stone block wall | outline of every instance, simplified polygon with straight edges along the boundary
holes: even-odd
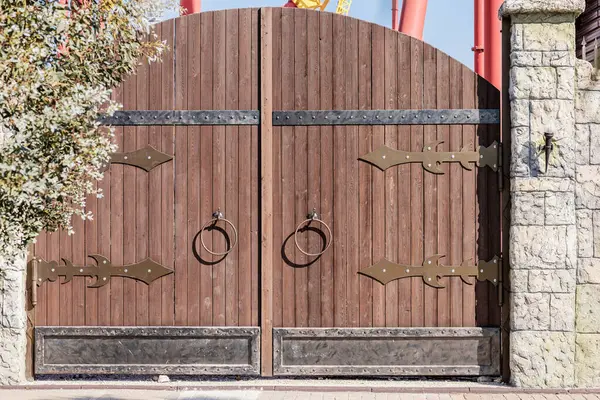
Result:
[[[511,295],[510,324],[510,362],[512,383],[518,386],[538,388],[573,387],[600,387],[600,244],[600,77],[587,62],[575,60],[575,20],[585,7],[585,0],[507,0],[501,11],[502,16],[511,20],[509,90],[511,110],[511,173],[510,284]],[[539,152],[546,133],[552,133],[556,141],[547,172],[545,154]]]
[[[575,198],[578,239],[578,252],[576,314],[576,382],[579,386],[592,387],[600,387],[600,219],[600,77],[588,62],[578,61],[577,68],[576,123],[576,183]]]

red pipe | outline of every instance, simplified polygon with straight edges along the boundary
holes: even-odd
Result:
[[[423,34],[425,19],[427,8],[427,0],[404,0],[402,6],[402,13],[401,13],[399,30],[404,33],[421,40],[423,39]]]
[[[396,31],[399,29],[399,0],[392,0],[392,29]]]
[[[185,15],[197,13],[201,12],[201,0],[180,0],[180,4],[181,6],[184,10],[182,14],[183,15]]]
[[[485,76],[485,55],[486,55],[484,47],[485,35],[485,13],[484,0],[474,0],[474,45],[472,49],[474,52],[474,60],[475,72],[481,76]]]
[[[484,45],[486,54],[485,59],[485,78],[497,88],[500,89],[502,82],[502,66],[501,33],[502,24],[498,16],[498,12],[504,0],[487,0],[487,4],[485,12],[485,41]]]

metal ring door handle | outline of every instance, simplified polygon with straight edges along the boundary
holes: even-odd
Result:
[[[314,208],[313,211],[308,215],[306,220],[302,221],[297,227],[294,234],[294,240],[296,248],[301,252],[306,255],[312,257],[316,256],[320,256],[326,252],[332,243],[332,232],[330,228],[324,221],[320,219]],[[329,240],[327,244],[324,249],[320,252],[316,253],[310,253],[301,248],[298,242],[298,234],[301,228],[305,223],[307,227],[313,222],[317,222],[321,224],[328,232]]]
[[[209,221],[203,225],[200,231],[200,241],[203,248],[209,253],[216,256],[224,256],[230,253],[236,246],[238,242],[238,233],[236,228],[232,222],[224,218],[223,212],[222,214],[220,210],[218,210],[212,214],[213,218]],[[224,252],[215,252],[209,249],[206,245],[203,239],[203,233],[208,227],[216,225],[219,221],[222,221],[226,224],[230,226],[233,232],[233,242],[230,246],[228,250]]]

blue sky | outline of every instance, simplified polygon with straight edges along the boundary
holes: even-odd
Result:
[[[429,0],[428,10],[424,34],[425,41],[438,48],[472,68],[473,64],[473,54],[471,50],[473,43],[473,0]],[[350,16],[375,23],[391,28],[391,0],[353,0]],[[288,0],[202,0],[202,9],[206,11],[223,9],[268,6],[281,6]],[[327,10],[334,12],[337,0],[331,0]]]

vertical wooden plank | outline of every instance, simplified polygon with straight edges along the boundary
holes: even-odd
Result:
[[[251,127],[239,127],[239,142],[238,186],[239,196],[239,212],[238,216],[239,238],[239,259],[238,263],[239,295],[239,326],[250,326],[252,321],[252,312],[251,303],[252,299],[251,288],[252,276],[251,217],[251,182],[254,177],[252,173],[253,169],[251,164],[252,148]],[[252,109],[252,74],[251,53],[252,47],[251,16],[251,9],[241,9],[239,15],[239,109]]]
[[[347,293],[346,300],[348,307],[348,327],[359,327],[359,314],[360,300],[358,271],[359,267],[359,187],[358,153],[359,135],[359,127],[355,126],[346,127],[347,153],[344,162],[348,164],[346,193],[347,223],[347,245],[348,257],[346,267]],[[359,31],[358,20],[347,18],[346,23],[346,79],[348,85],[346,89],[346,108],[351,109],[358,109],[359,83],[359,41],[358,37]]]
[[[443,264],[447,265],[451,258],[450,248],[451,244],[450,219],[450,178],[453,168],[459,166],[454,163],[449,165],[443,166],[445,174],[436,176],[437,184],[437,254],[444,254]],[[450,85],[449,62],[449,56],[436,49],[437,63],[437,109],[445,109],[449,108],[449,91]],[[446,327],[450,325],[450,295],[449,290],[450,282],[450,278],[441,278],[440,282],[446,287],[437,289],[437,309],[438,309],[436,326]],[[438,151],[460,151],[460,148],[450,147],[451,141],[449,126],[442,125],[437,127],[437,141],[444,141],[437,147]]]
[[[372,262],[376,263],[385,257],[386,224],[385,188],[385,174],[379,171],[372,171],[372,200],[371,204],[373,220],[372,249]],[[372,109],[385,109],[385,104],[385,28],[378,26],[373,26],[372,31]],[[378,282],[373,282],[373,327],[386,327],[386,288]],[[372,148],[377,149],[385,143],[385,128],[381,126],[373,126]]]
[[[502,237],[501,212],[502,208],[501,195],[499,188],[499,172],[495,172],[488,168],[487,170],[488,178],[488,191],[489,213],[490,219],[487,228],[489,231],[489,252],[486,261],[497,255],[502,255]],[[498,288],[489,282],[485,282],[488,290],[488,307],[489,319],[488,324],[491,326],[500,326],[501,320],[498,293]],[[500,109],[500,93],[492,84],[486,82],[487,107],[491,109]],[[500,143],[500,125],[492,125],[488,127],[488,135],[486,139],[486,146],[490,146],[495,141]]]
[[[273,156],[273,195],[275,200],[272,206],[275,219],[273,226],[273,254],[272,258],[273,272],[273,326],[278,327],[283,326],[283,271],[285,267],[281,253],[281,249],[285,242],[287,234],[283,232],[283,207],[282,178],[283,171],[282,162],[282,127],[273,127],[272,139],[274,144],[271,152]],[[277,109],[282,109],[282,93],[283,89],[282,82],[282,8],[274,8],[271,13],[271,21],[272,65],[272,108]],[[261,74],[261,83],[263,78]]]
[[[42,326],[47,325],[47,313],[46,315],[48,301],[47,292],[47,284],[43,284],[40,286],[34,285],[31,290],[37,290],[37,304],[34,309],[35,314],[34,326]],[[34,242],[33,256],[38,259],[44,259],[48,260],[47,253],[47,246],[48,236],[47,232],[43,231],[37,237]],[[85,232],[82,230],[81,234],[84,236]]]
[[[320,109],[319,62],[319,13],[308,13],[307,18],[307,75],[308,95],[307,106],[309,110]],[[322,207],[320,203],[320,155],[321,151],[319,127],[308,127],[307,155],[308,173],[308,209],[315,207],[321,212]],[[308,306],[308,327],[321,327],[321,297],[320,288],[321,262],[320,258],[309,265],[308,270],[307,296]],[[308,240],[309,253],[316,253],[322,250],[322,241],[316,234],[310,234]]]
[[[60,284],[60,280],[53,282],[46,282],[42,284],[47,286],[47,317],[46,319],[47,325],[52,326],[60,325],[60,314],[59,316],[60,302],[59,292]],[[60,256],[59,248],[60,244],[59,240],[60,236],[60,232],[47,232],[47,260],[58,261]]]
[[[476,207],[478,214],[476,217],[477,225],[476,233],[477,259],[487,259],[490,254],[490,237],[489,233],[490,217],[490,205],[488,196],[490,181],[490,175],[487,168],[477,168],[476,192],[475,196],[477,200]],[[489,326],[488,283],[478,281],[475,286],[476,302],[476,316],[477,326]],[[475,89],[475,108],[488,108],[488,100],[486,86],[489,83],[477,75]],[[487,142],[490,128],[486,125],[477,125],[475,146],[483,145],[487,145]]]
[[[121,166],[123,173],[123,185],[122,194],[124,199],[123,206],[123,236],[122,240],[123,252],[123,260],[124,264],[132,264],[139,261],[136,256],[136,212],[138,205],[136,191],[136,168],[131,166]],[[129,279],[124,279],[122,284],[123,300],[123,324],[126,326],[136,326],[136,284],[135,280]],[[136,79],[134,75],[124,83],[124,100],[126,109],[137,110],[136,99]],[[137,142],[136,127],[123,127],[123,145],[121,149],[124,152],[131,152],[138,149]],[[111,169],[117,167],[117,165],[112,165]]]
[[[213,28],[213,106],[217,110],[226,108],[226,30],[225,12],[214,13]],[[213,211],[220,207],[223,211],[225,207],[225,184],[226,164],[225,141],[225,126],[213,127],[213,159],[212,182],[213,194],[212,203]],[[226,284],[225,263],[222,262],[213,266],[213,325],[222,326],[226,324]],[[212,234],[213,249],[226,249],[225,238],[220,234]],[[216,257],[213,261],[217,261]]]
[[[59,287],[59,324],[65,326],[70,326],[72,323],[73,312],[72,295],[72,281],[66,283],[62,283],[63,279],[60,278],[61,283]],[[72,236],[65,230],[61,230],[56,234],[60,235],[59,238],[60,243],[59,246],[59,258],[57,261],[64,258],[72,261]]]
[[[212,207],[213,161],[213,128],[208,126],[201,126],[200,131],[200,194],[200,212],[199,217],[202,225],[209,219],[214,211]],[[200,80],[202,89],[209,92],[213,90],[213,77],[214,69],[212,56],[213,52],[212,42],[213,38],[213,23],[214,13],[201,13],[201,30],[200,41],[201,63]],[[196,263],[200,271],[200,325],[210,327],[213,323],[213,272],[215,267],[206,263]],[[213,99],[211,95],[200,95],[200,109],[208,110],[212,109]],[[209,248],[213,248],[212,235],[204,231],[203,236]],[[196,239],[195,247],[199,252],[201,247]],[[202,253],[202,259],[209,258],[207,253]]]
[[[106,255],[110,255],[110,218],[111,212],[110,195],[111,191],[110,188],[111,174],[110,170],[104,173],[104,179],[98,183],[98,187],[102,189],[103,197],[98,200],[98,207],[96,219],[97,221],[97,254]],[[110,283],[93,290],[97,290],[98,300],[97,309],[98,311],[97,324],[101,326],[109,326],[112,324],[110,312],[111,308]],[[87,262],[94,263],[90,258]],[[92,283],[97,278],[91,278]]]
[[[319,24],[320,38],[319,47],[320,71],[319,84],[321,91],[320,96],[321,108],[325,110],[333,109],[333,15],[328,13],[319,13]],[[334,196],[333,183],[333,172],[334,168],[333,153],[333,128],[322,126],[320,130],[320,144],[321,152],[320,165],[321,177],[320,181],[321,205],[321,215],[324,220],[331,224],[333,216],[333,200]],[[334,327],[334,278],[333,271],[334,259],[333,248],[331,248],[320,258],[321,266],[321,327]]]
[[[295,204],[294,167],[295,163],[294,152],[294,128],[286,126],[281,129],[282,154],[282,231],[286,238],[296,229]],[[294,109],[294,65],[294,48],[288,38],[294,37],[295,32],[294,9],[282,9],[282,81],[281,85],[282,91],[282,109],[290,110]],[[286,262],[282,267],[283,292],[283,308],[282,323],[284,327],[295,327],[295,282],[294,269]],[[294,254],[293,238],[285,243],[284,254]]]
[[[163,210],[162,197],[162,167],[151,170],[148,174],[148,231],[148,242],[149,246],[148,254],[151,259],[162,262],[162,214]],[[164,93],[163,87],[162,67],[160,63],[155,63],[150,66],[149,77],[149,95],[148,108],[154,110],[161,110],[165,108],[162,102],[163,97],[168,97],[170,93]],[[148,288],[148,321],[149,325],[156,326],[162,325],[162,313],[161,304],[162,280],[158,280],[151,283]],[[160,126],[153,126],[149,128],[149,144],[156,149],[161,149],[162,145],[162,131]],[[155,33],[158,37],[162,37],[162,25],[158,23],[155,27]],[[166,78],[172,81],[172,76]]]
[[[187,244],[191,245],[202,224],[201,219],[209,216],[199,216],[200,206],[200,198],[203,194],[200,190],[200,140],[200,126],[188,126],[187,131],[187,179],[186,183],[187,189]],[[200,109],[202,92],[200,73],[201,62],[200,55],[200,29],[201,13],[188,15],[187,41],[185,45],[187,49],[187,61],[188,65],[187,78],[188,85],[187,100],[188,109]],[[187,325],[197,327],[200,323],[200,271],[201,265],[198,261],[190,252],[189,247],[185,250],[188,254],[187,259]]]
[[[226,93],[226,109],[238,109],[239,97],[239,31],[238,10],[226,10],[226,17],[226,83],[225,87]],[[238,179],[238,153],[239,127],[227,126],[225,130],[225,154],[226,158],[225,175],[225,205],[223,209],[226,217],[239,226],[238,211],[239,196]],[[226,299],[226,308],[225,321],[227,326],[237,326],[239,316],[238,302],[239,298],[238,263],[240,247],[238,246],[224,259],[226,279],[225,287]]]
[[[98,208],[98,200],[95,195],[87,197],[86,204],[86,212],[91,212],[94,220],[85,222],[85,238],[84,249],[86,257],[85,262],[91,262],[86,256],[90,254],[98,254],[97,232],[98,216],[97,212]],[[98,289],[94,288],[88,288],[87,285],[94,281],[90,278],[84,278],[85,292],[85,325],[89,326],[93,326],[97,325],[98,317]],[[49,244],[49,238],[47,234],[44,234],[46,246],[46,254],[48,254]],[[43,292],[38,294],[41,295],[48,289],[43,289]],[[46,316],[46,325],[49,325],[48,320]],[[47,283],[41,286],[47,288]],[[98,183],[93,184],[97,188]]]
[[[260,21],[261,25],[260,81],[261,105],[260,103],[261,119],[260,133],[261,137],[261,259],[261,370],[262,376],[272,376],[272,365],[272,342],[273,272],[272,268],[273,250],[273,187],[272,183],[273,163],[272,152],[273,148],[272,135],[272,46],[272,12],[270,8],[261,9]]]
[[[385,259],[398,263],[398,168],[392,168],[385,171]],[[392,30],[386,30],[384,39],[385,45],[384,71],[385,93],[385,109],[397,109],[397,78],[398,60],[397,33]],[[386,294],[386,313],[385,322],[387,327],[396,327],[398,323],[398,280],[385,284]],[[398,148],[398,131],[396,126],[389,125],[385,127],[385,145],[393,149]]]
[[[111,177],[110,184],[110,197],[106,199],[111,202],[110,227],[110,253],[106,254],[113,265],[123,265],[124,246],[123,245],[124,234],[123,230],[124,224],[124,168],[128,169],[133,168],[115,164],[110,166]],[[118,277],[110,278],[110,304],[105,305],[110,307],[110,313],[111,325],[118,326],[122,326],[124,322],[124,293],[123,286],[125,278]],[[135,81],[131,79],[132,83],[128,82],[126,86],[122,86],[113,92],[116,97],[116,101],[121,102],[124,109],[135,109],[136,101],[136,95],[135,86]],[[123,127],[116,127],[114,140],[118,147],[119,151],[124,148],[124,131]]]
[[[307,110],[308,85],[307,78],[307,10],[293,11],[294,17],[294,79],[293,83],[294,91],[294,110]],[[295,196],[294,207],[291,211],[296,225],[304,220],[308,210],[307,176],[308,170],[307,141],[307,127],[298,126],[293,128],[294,134],[294,162],[293,166],[294,174]],[[308,323],[308,272],[305,266],[311,260],[296,247],[292,262],[299,266],[294,269],[295,327],[306,327]],[[298,242],[305,250],[307,247],[309,232],[299,234]]]
[[[462,170],[462,212],[463,216],[462,227],[463,242],[462,243],[462,260],[474,259],[474,261],[478,260],[476,248],[477,238],[478,201],[476,187],[478,170],[476,167],[473,171],[468,171]],[[462,285],[462,326],[476,326],[476,311],[475,284],[473,285]],[[476,83],[477,75],[464,66],[461,66],[463,100],[462,105],[465,108],[476,108]],[[477,149],[478,143],[476,133],[476,127],[473,125],[466,125],[462,127],[463,131],[463,147],[467,146],[471,150]]]
[[[424,194],[424,254],[426,258],[438,253],[437,252],[437,234],[438,230],[437,211],[437,179],[435,175],[428,172],[424,172],[423,188]],[[436,108],[437,86],[437,66],[436,49],[428,45],[424,45],[424,79],[423,104],[424,108]],[[437,326],[437,289],[429,286],[425,284],[424,291],[424,326]],[[424,146],[435,146],[437,132],[437,126],[424,126]],[[431,147],[434,152],[435,148]]]
[[[449,208],[450,241],[448,262],[452,265],[460,265],[463,261],[463,241],[465,236],[463,230],[463,202],[473,201],[463,197],[463,168],[459,165],[454,163],[449,165],[449,189],[450,193]],[[463,283],[460,277],[451,277],[449,287],[449,326],[456,327],[462,326],[463,320],[462,306],[463,290]],[[450,95],[449,102],[451,110],[463,108],[463,85],[462,66],[451,58],[449,66],[449,81]],[[459,151],[470,143],[463,143],[463,128],[459,125],[450,127],[449,140],[450,150]]]
[[[398,262],[407,265],[411,265],[411,238],[409,233],[411,229],[411,166],[403,166],[396,168],[398,176],[397,184],[398,190],[398,227],[397,231],[398,239]],[[399,109],[411,109],[411,42],[410,37],[403,35],[397,35],[398,61],[397,76],[398,96],[397,105]],[[411,327],[411,279],[402,279],[397,282],[398,288],[398,327]],[[410,151],[411,131],[410,126],[398,126],[398,149]]]
[[[148,173],[138,168],[136,171],[136,236],[135,244],[136,250],[136,259],[140,261],[148,257],[148,200],[149,196],[148,189]],[[149,64],[143,61],[137,70],[137,93],[136,106],[140,109],[148,109],[149,101]],[[148,324],[148,286],[142,282],[136,282],[136,325],[140,326],[144,326]],[[139,127],[136,129],[137,145],[138,149],[147,146],[149,136],[148,127]]]
[[[260,185],[259,150],[258,145],[260,132],[258,127],[254,126],[251,129],[251,172],[250,176],[251,188],[251,257],[251,306],[252,310],[251,323],[254,327],[260,325],[259,319],[261,303],[261,299],[259,290],[260,284],[260,274],[259,270],[260,260],[260,239],[259,235],[260,229],[260,205],[259,201]],[[260,106],[259,99],[259,87],[260,83],[259,58],[260,47],[259,32],[259,26],[260,22],[258,9],[253,9],[251,13],[251,37],[252,35],[251,66],[252,71],[251,78],[251,109],[258,110]]]
[[[72,324],[75,326],[85,326],[85,277],[73,277],[73,315]],[[72,252],[73,256],[72,260],[75,265],[83,265],[86,263],[85,244],[85,221],[79,217],[75,217],[73,220],[73,228],[75,233],[72,238]]]
[[[161,194],[161,234],[162,264],[174,269],[174,161],[164,164],[160,166],[162,187]],[[168,49],[163,56],[163,60],[161,64],[162,72],[161,80],[162,84],[162,108],[168,110],[172,110],[174,105],[174,83],[173,79],[174,67],[174,21],[170,20],[162,23],[161,39],[167,44]],[[161,321],[163,326],[174,326],[174,278],[173,273],[161,278]],[[161,138],[162,142],[161,151],[170,155],[174,154],[174,127],[161,127]]]
[[[334,242],[332,248],[334,255],[334,322],[336,327],[348,327],[346,265],[348,261],[347,238],[347,215],[345,194],[347,182],[347,166],[345,162],[335,163],[333,175],[334,179],[334,186],[333,207],[334,219],[332,223]],[[333,15],[333,109],[341,110],[346,108],[346,90],[345,55],[345,25],[347,19],[339,15]],[[346,145],[346,126],[334,126],[333,131],[334,138],[333,147],[333,160],[344,160],[347,152]]]
[[[372,184],[373,169],[371,165],[360,162],[358,167],[359,207],[358,213],[359,229],[359,247],[360,251],[358,263],[358,270],[366,268],[372,264],[372,237],[373,217],[371,205],[372,195]],[[363,110],[368,110],[372,108],[372,66],[371,62],[372,28],[371,24],[359,20],[358,31],[358,42],[359,61],[358,109]],[[371,327],[373,323],[373,288],[374,280],[359,274],[359,327]],[[373,150],[372,143],[373,127],[363,126],[358,130],[359,136],[358,151],[360,155],[367,154]]]
[[[187,267],[187,259],[189,252],[189,245],[187,241],[187,189],[188,185],[187,178],[187,159],[188,127],[178,125],[175,129],[175,145],[174,157],[175,179],[174,189],[175,219],[175,231],[174,235],[175,241],[175,316],[174,320],[176,326],[188,326],[187,306],[188,302],[187,282],[188,278]],[[175,22],[175,110],[187,110],[188,91],[187,78],[188,58],[186,45],[187,41],[188,18],[179,18]]]
[[[419,265],[424,261],[423,246],[424,234],[423,225],[423,177],[424,173],[421,165],[411,164],[410,168],[411,176],[411,265]],[[423,49],[424,43],[411,37],[411,105],[411,109],[422,109],[424,92],[423,84],[424,74],[423,66],[424,60]],[[411,325],[415,327],[424,326],[423,282],[420,277],[411,278]],[[410,150],[419,152],[423,150],[423,140],[424,130],[422,126],[411,126],[410,131]]]

